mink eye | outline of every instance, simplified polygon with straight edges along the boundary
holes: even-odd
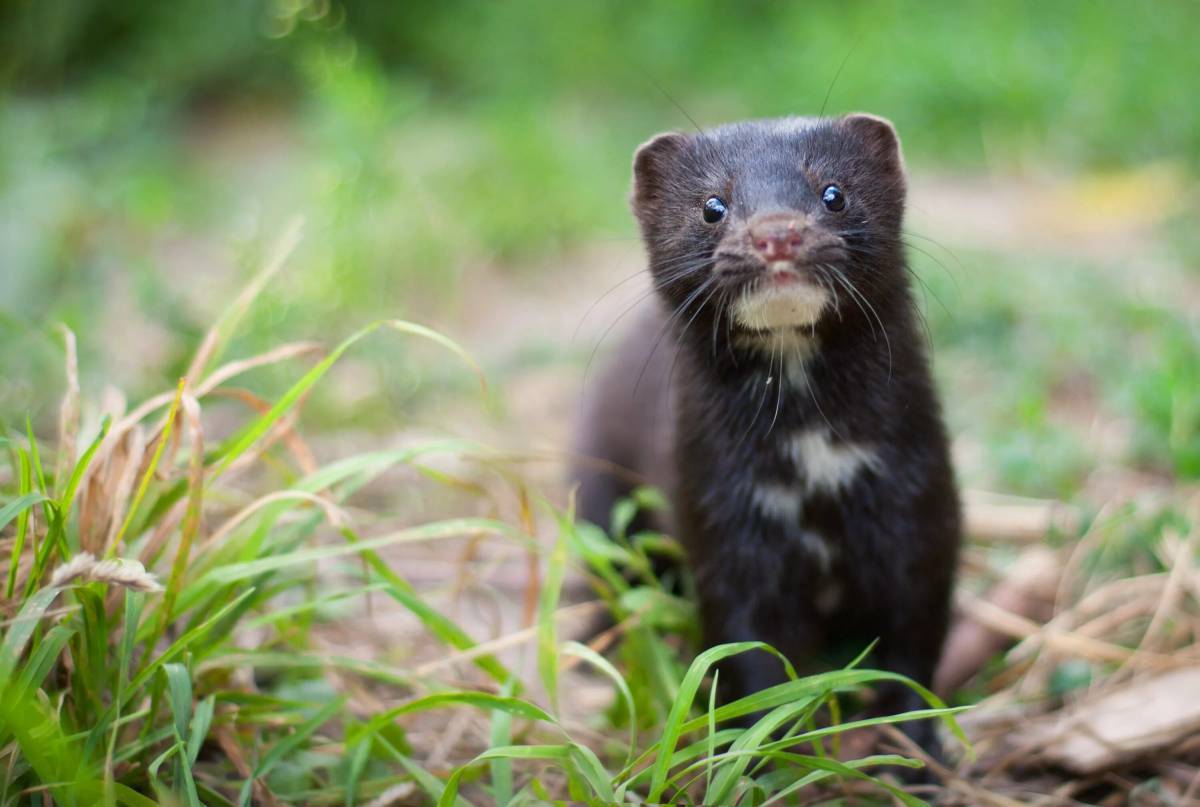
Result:
[[[846,204],[845,196],[841,190],[837,185],[828,185],[822,192],[822,201],[827,210],[834,212],[840,211],[844,209]]]
[[[715,224],[724,218],[727,212],[727,207],[724,201],[720,198],[716,196],[711,196],[704,202],[702,215],[705,222],[711,224]]]

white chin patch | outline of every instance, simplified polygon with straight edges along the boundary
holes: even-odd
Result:
[[[738,324],[752,330],[774,330],[809,326],[816,322],[828,302],[829,296],[826,289],[803,282],[795,282],[784,285],[770,285],[741,296],[733,308],[733,315]]]

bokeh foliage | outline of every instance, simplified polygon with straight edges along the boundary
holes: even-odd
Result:
[[[1066,176],[1133,171],[1151,164],[1177,180],[1166,190],[1146,179],[1138,205],[1171,207],[1159,259],[1194,267],[1200,249],[1186,224],[1196,205],[1188,193],[1200,164],[1200,109],[1192,99],[1200,64],[1195,7],[1180,1],[1147,8],[1085,2],[841,3],[703,2],[602,3],[276,0],[161,3],[17,0],[0,8],[0,256],[0,334],[11,347],[0,360],[0,413],[49,423],[60,354],[48,326],[62,320],[79,333],[86,381],[114,380],[137,396],[169,383],[183,368],[188,346],[290,216],[305,215],[308,234],[285,283],[271,292],[240,337],[239,350],[260,351],[280,339],[348,332],[363,319],[454,310],[480,266],[513,278],[534,265],[573,271],[571,256],[586,244],[634,238],[626,204],[630,153],[651,132],[744,117],[868,109],[895,120],[914,171]],[[1047,257],[980,252],[963,258],[924,244],[957,278],[926,311],[941,351],[958,351],[1020,377],[987,402],[998,414],[980,425],[975,405],[957,426],[1014,438],[994,451],[1001,479],[1025,491],[1062,492],[1084,474],[1089,454],[1065,442],[1045,415],[1046,393],[1068,370],[1098,376],[1103,397],[1136,417],[1138,453],[1155,468],[1195,473],[1197,398],[1175,383],[1197,350],[1196,322],[1176,312],[1142,311],[1110,285],[1090,286],[1091,263],[1075,260],[1068,272],[1048,271]],[[406,357],[374,347],[362,361],[385,393],[353,404],[318,396],[310,412],[318,423],[352,420],[382,429],[418,395]],[[918,271],[938,290],[940,267],[914,251]],[[1112,344],[1137,373],[1116,377],[1108,360]],[[1115,323],[1137,320],[1140,337],[1123,341]],[[1030,448],[1056,444],[1051,461],[1031,460]],[[1020,292],[1033,286],[1047,303],[1029,307]],[[540,355],[564,357],[551,338]]]

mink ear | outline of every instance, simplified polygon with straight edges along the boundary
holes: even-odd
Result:
[[[845,116],[842,120],[844,127],[855,133],[873,159],[891,168],[901,176],[904,172],[904,164],[898,136],[891,122],[883,118],[865,113],[858,113]]]
[[[673,168],[688,142],[688,136],[677,132],[670,132],[657,135],[640,146],[635,153],[633,164],[633,188],[631,203],[635,214],[639,215],[657,200],[663,196]]]

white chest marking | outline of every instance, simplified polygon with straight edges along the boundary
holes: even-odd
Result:
[[[782,521],[797,522],[801,512],[803,500],[802,491],[796,487],[777,483],[762,482],[755,485],[751,495],[753,503],[762,514]]]
[[[804,471],[806,489],[809,493],[819,490],[835,492],[848,485],[863,468],[880,469],[881,461],[877,453],[869,447],[861,444],[832,442],[827,429],[810,429],[792,436],[789,448],[793,462]]]
[[[822,574],[828,574],[832,568],[834,549],[822,536],[814,532],[806,530],[801,536],[801,542],[804,548],[816,561]]]

